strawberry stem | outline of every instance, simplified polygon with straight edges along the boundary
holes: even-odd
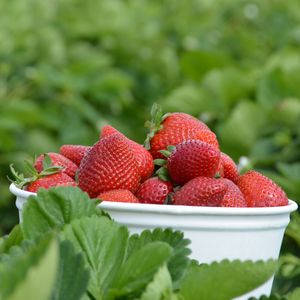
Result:
[[[8,177],[8,180],[14,183],[17,187],[21,189],[25,186],[35,181],[40,178],[60,172],[63,170],[63,166],[52,166],[52,161],[49,155],[45,154],[44,157],[45,157],[43,163],[43,169],[39,174],[37,171],[34,167],[33,164],[33,159],[32,161],[26,160],[24,162],[24,168],[26,172],[28,175],[28,177],[25,177],[25,175],[21,173],[19,173],[14,169],[13,164],[10,164],[10,170],[13,176],[14,180],[13,180]]]
[[[145,127],[149,129],[149,134],[148,132],[147,137],[144,143],[144,147],[148,150],[151,148],[150,143],[151,140],[157,132],[161,129],[162,129],[162,125],[161,124],[165,117],[163,114],[161,107],[156,103],[154,103],[151,109],[151,120],[146,122],[145,125]]]

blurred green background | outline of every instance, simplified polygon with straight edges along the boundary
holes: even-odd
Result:
[[[0,219],[0,234],[6,232],[18,220],[13,198],[8,191],[9,164],[13,162],[21,171],[24,158],[45,152],[57,151],[60,145],[67,143],[93,144],[97,139],[101,126],[106,123],[111,124],[130,137],[140,142],[144,140],[146,131],[143,125],[149,114],[149,109],[154,102],[160,103],[166,111],[183,111],[194,115],[205,121],[217,134],[223,151],[229,153],[237,162],[240,156],[247,156],[256,169],[261,170],[282,185],[291,199],[300,200],[300,2],[296,0],[253,1],[145,0],[54,0],[50,1],[34,0],[0,0]],[[281,285],[280,290],[288,290],[300,277],[300,221],[295,218],[288,232],[283,252],[288,252],[281,275],[292,280]]]

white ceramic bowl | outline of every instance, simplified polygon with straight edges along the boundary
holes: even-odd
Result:
[[[189,238],[192,242],[190,246],[192,252],[191,257],[201,262],[209,263],[213,261],[219,261],[223,259],[230,259],[251,260],[255,261],[259,260],[278,259],[284,232],[290,220],[290,213],[297,209],[297,204],[293,201],[289,200],[288,206],[257,208],[231,208],[164,205],[107,202],[102,202],[99,206],[111,215],[113,219],[122,224],[127,225],[131,233],[138,233],[145,229],[152,229],[158,227],[166,228],[170,227],[184,232],[186,238]],[[28,197],[33,194],[19,189],[12,184],[9,190],[17,197],[16,204],[19,211],[20,222],[22,219],[22,208]],[[264,294],[269,295],[271,290],[273,278],[264,285],[248,294],[238,298],[238,300],[245,300],[251,297],[258,297]]]

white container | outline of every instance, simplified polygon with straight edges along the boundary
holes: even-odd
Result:
[[[290,213],[297,209],[297,204],[293,201],[289,200],[288,206],[275,207],[253,208],[239,208],[205,207],[165,205],[103,202],[99,206],[111,215],[113,219],[122,224],[127,225],[131,233],[139,233],[145,229],[153,229],[157,227],[167,228],[168,227],[183,231],[186,237],[192,241],[190,248],[192,251],[191,257],[198,260],[201,263],[208,263],[225,259],[234,260],[234,259],[258,261],[259,260],[278,259],[284,232],[290,220]],[[237,300],[246,300],[253,296],[258,298],[262,295],[270,295],[273,279],[272,277],[269,281],[257,289],[236,299]],[[18,189],[12,184],[9,189],[17,198],[16,205],[19,211],[20,222],[22,219],[22,208],[28,196],[34,194]]]

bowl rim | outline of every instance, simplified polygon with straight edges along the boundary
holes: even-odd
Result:
[[[125,211],[130,212],[170,214],[179,215],[185,214],[190,215],[199,215],[203,214],[214,215],[243,215],[247,216],[264,215],[274,215],[290,213],[297,210],[298,206],[296,202],[289,199],[289,203],[285,206],[267,207],[216,207],[194,206],[172,205],[164,205],[152,204],[136,203],[114,202],[105,201],[101,202],[98,206],[103,209],[106,209],[116,211]],[[31,195],[36,195],[36,193],[30,192],[20,189],[12,182],[9,188],[10,192],[18,197],[27,198]]]

